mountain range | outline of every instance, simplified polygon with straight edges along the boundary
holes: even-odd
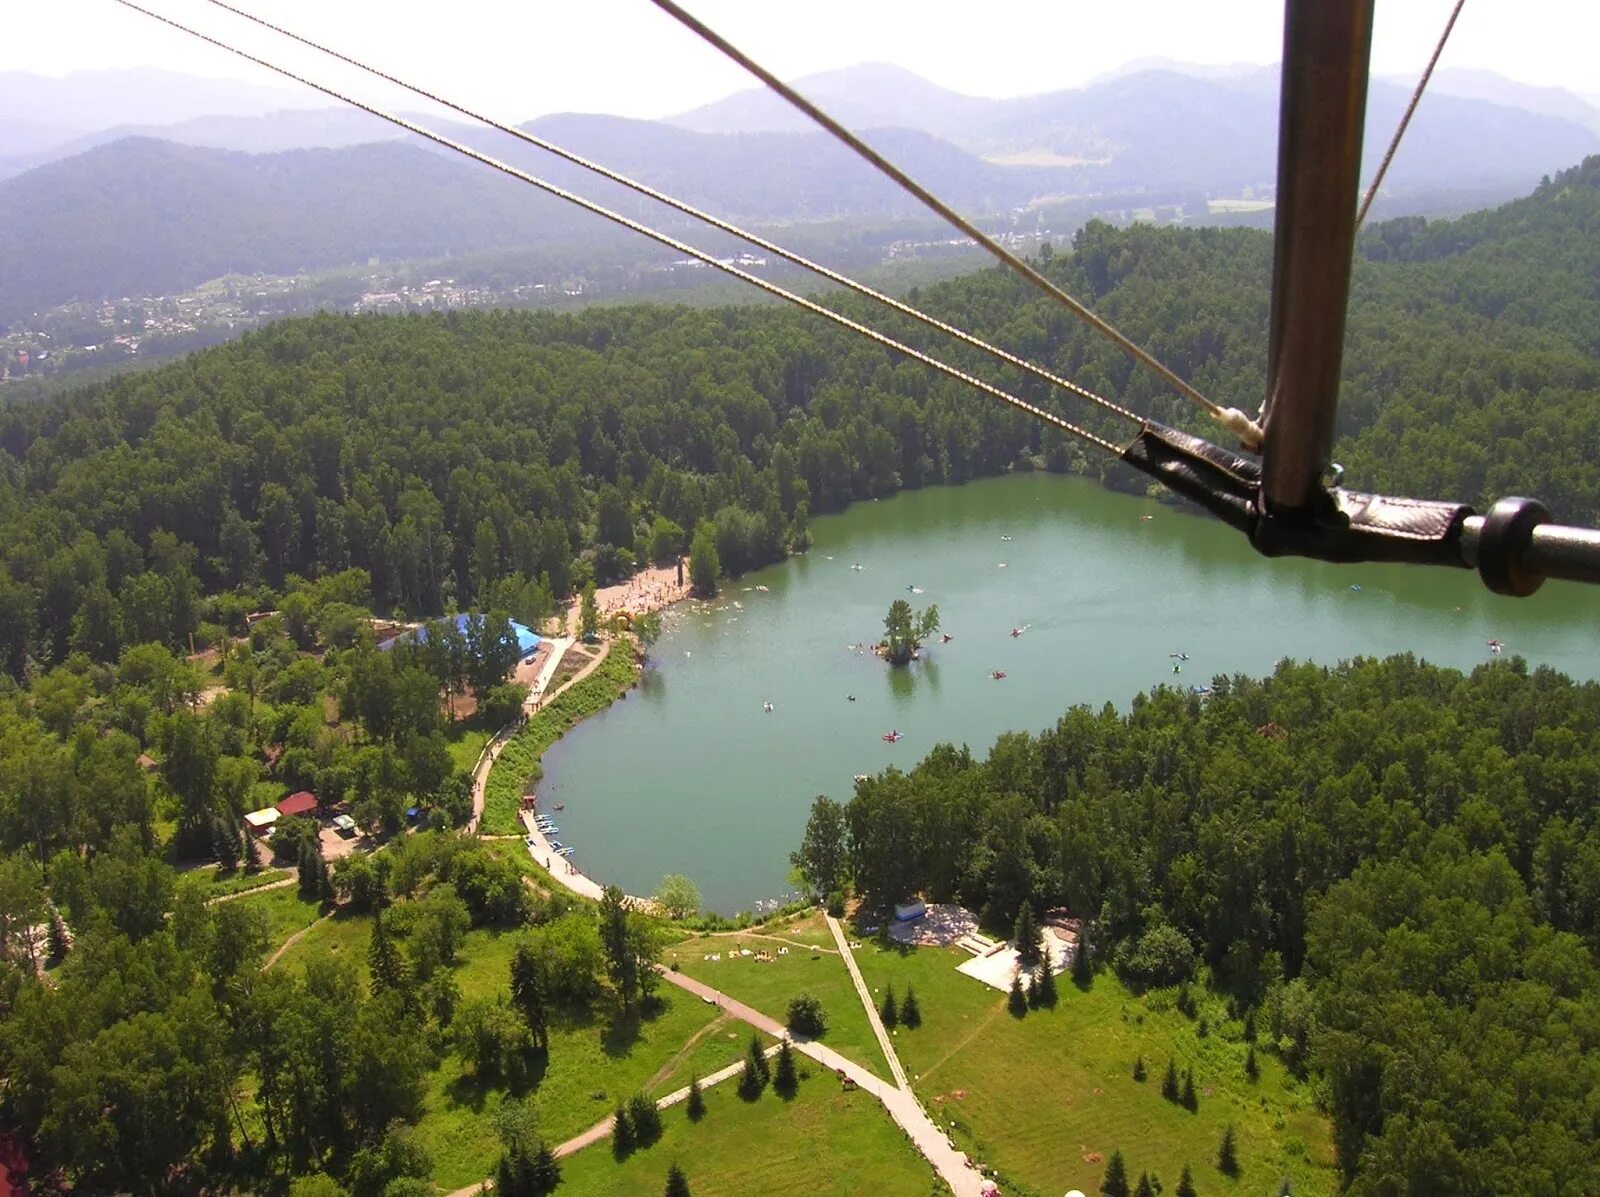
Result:
[[[202,80],[97,78],[98,87],[10,74],[0,81],[0,321],[65,301],[170,292],[236,269],[281,273],[538,244],[588,244],[600,222],[352,110],[285,108],[283,91]],[[881,63],[809,77],[800,86],[960,210],[1026,230],[1161,205],[1194,219],[1212,198],[1270,194],[1275,175],[1277,74],[1273,68],[1245,67],[1185,71],[1162,64],[1112,74],[1086,87],[1007,101],[965,96]],[[919,208],[827,136],[798,127],[785,107],[761,91],[745,91],[663,122],[571,114],[542,117],[526,128],[724,216],[760,224],[905,219]],[[1568,91],[1525,87],[1482,72],[1441,72],[1441,87],[1426,97],[1386,184],[1387,212],[1436,210],[1492,202],[1527,190],[1538,179],[1600,150],[1594,110]],[[665,221],[655,207],[492,131],[429,121],[450,134],[627,213]],[[1368,155],[1375,160],[1406,101],[1408,88],[1375,79],[1369,103]],[[140,82],[172,91],[164,100],[129,101],[117,122],[83,128],[106,113],[106,97]],[[195,106],[215,102],[219,112],[196,116]]]

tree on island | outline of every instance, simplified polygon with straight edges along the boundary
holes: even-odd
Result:
[[[918,613],[914,613],[909,603],[903,599],[896,599],[891,605],[884,621],[886,633],[883,643],[886,658],[892,665],[905,665],[911,660],[924,641],[938,632],[940,618],[935,604]]]
[[[696,531],[691,544],[689,570],[692,592],[696,597],[705,598],[713,597],[717,592],[717,580],[721,573],[721,566],[713,524],[703,521]]]

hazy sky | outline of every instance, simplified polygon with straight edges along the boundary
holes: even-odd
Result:
[[[1132,59],[1156,55],[1203,63],[1271,63],[1280,57],[1282,0],[872,0],[684,0],[687,7],[785,78],[870,61],[892,61],[948,88],[1000,98],[1076,86]],[[643,0],[237,0],[244,7],[503,117],[520,120],[553,111],[603,111],[638,117],[659,117],[717,98],[752,82]],[[156,66],[198,74],[261,79],[260,71],[104,0],[26,0],[9,6],[0,45],[0,69],[54,74],[113,67]],[[1600,92],[1594,49],[1600,45],[1600,4],[1590,0],[1475,0],[1467,4],[1443,61],[1445,65],[1490,68],[1517,80]],[[1378,72],[1415,76],[1441,30],[1452,0],[1379,0],[1373,65]],[[141,0],[288,63],[308,63],[260,31],[197,0]],[[349,82],[349,74],[318,65],[329,82]]]

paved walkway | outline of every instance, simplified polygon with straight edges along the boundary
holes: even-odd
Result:
[[[826,915],[826,920],[867,1014],[868,1019],[899,1089],[910,1093],[910,1084],[899,1061],[890,1037],[882,1023],[878,1010],[857,966],[854,956],[839,921],[830,915]]]
[[[487,779],[497,758],[525,721],[544,702],[543,693],[562,657],[573,642],[569,639],[559,639],[552,642],[554,646],[537,683],[525,700],[521,719],[497,733],[485,747],[474,770],[472,795],[473,807],[466,829],[469,834],[478,829],[484,807]],[[588,676],[605,659],[610,647],[610,641],[602,641],[600,650],[588,664],[549,696],[553,699]],[[551,854],[546,843],[544,855],[548,859]]]
[[[933,1123],[909,1088],[894,1087],[854,1062],[816,1041],[792,1040],[795,1049],[834,1072],[842,1072],[860,1088],[878,1098],[892,1118],[903,1129],[919,1152],[932,1164],[957,1197],[980,1197],[981,1177],[966,1155],[955,1148],[945,1133]],[[715,1000],[724,1011],[776,1037],[788,1037],[785,1029],[773,1019],[704,984],[677,972],[664,970],[663,979],[698,996]],[[896,1061],[891,1050],[888,1054],[891,1061]]]

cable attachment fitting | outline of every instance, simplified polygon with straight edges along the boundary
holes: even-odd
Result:
[[[1490,590],[1503,595],[1525,597],[1537,591],[1544,581],[1544,575],[1524,567],[1524,555],[1532,540],[1534,528],[1551,520],[1550,512],[1538,500],[1524,497],[1507,497],[1496,502],[1484,518],[1477,545],[1477,567],[1483,581]]]

